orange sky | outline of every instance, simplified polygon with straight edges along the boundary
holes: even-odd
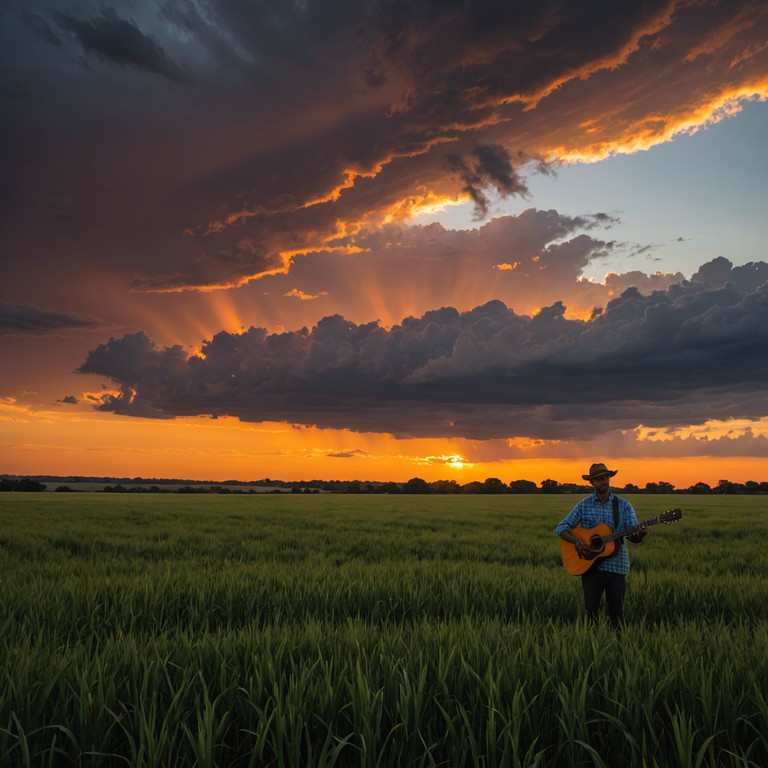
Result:
[[[429,481],[444,479],[463,483],[495,476],[505,482],[524,478],[538,483],[549,478],[562,482],[578,482],[593,458],[621,470],[616,485],[666,481],[682,489],[702,480],[714,487],[721,478],[737,482],[765,480],[765,459],[749,457],[690,457],[670,458],[602,456],[579,458],[519,458],[490,461],[472,457],[478,444],[462,439],[395,439],[387,435],[293,426],[279,423],[243,424],[234,419],[187,418],[171,420],[136,419],[84,411],[77,415],[59,410],[34,411],[6,402],[0,404],[0,464],[5,474],[30,475],[34,474],[174,478],[196,480],[320,479],[404,481],[417,476]]]

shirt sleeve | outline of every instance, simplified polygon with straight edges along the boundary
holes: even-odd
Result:
[[[631,504],[623,498],[624,506],[623,516],[624,520],[624,530],[638,525],[638,520],[635,512]]]
[[[559,537],[563,531],[569,530],[580,525],[582,521],[581,504],[577,504],[571,511],[556,527],[555,531],[557,536]]]

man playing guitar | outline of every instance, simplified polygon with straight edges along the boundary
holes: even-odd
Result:
[[[576,553],[584,562],[584,569],[580,569],[586,614],[593,621],[597,617],[603,593],[605,593],[609,617],[612,626],[616,629],[623,620],[623,608],[626,585],[625,579],[630,567],[629,555],[623,537],[612,543],[606,556],[595,556],[588,542],[573,533],[573,529],[592,529],[605,523],[615,532],[636,528],[626,539],[634,543],[641,543],[648,532],[638,525],[636,514],[629,502],[614,495],[610,487],[610,479],[617,474],[617,470],[609,470],[604,463],[593,463],[588,474],[581,476],[595,488],[595,493],[579,501],[571,511],[556,527],[556,533],[561,539],[574,547]]]

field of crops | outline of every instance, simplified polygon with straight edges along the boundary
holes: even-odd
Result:
[[[578,496],[145,495],[8,493],[0,495],[0,766],[398,766],[768,766],[768,501],[765,497],[629,496],[642,520],[673,506],[683,508],[682,522],[652,528],[643,547],[633,547],[624,630],[588,626],[582,619],[580,582],[561,568],[554,528]]]

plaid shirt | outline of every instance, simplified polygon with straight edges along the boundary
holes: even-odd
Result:
[[[613,502],[614,493],[610,491],[608,501],[603,505],[599,500],[596,493],[579,501],[571,511],[557,526],[555,530],[558,537],[564,531],[577,527],[589,529],[593,528],[600,523],[607,523],[614,531]],[[623,538],[617,541],[616,555],[602,559],[596,567],[600,570],[623,574],[629,571],[630,563],[626,545]],[[618,501],[619,523],[619,530],[625,530],[639,524],[636,515],[630,503],[621,497],[616,497]]]

